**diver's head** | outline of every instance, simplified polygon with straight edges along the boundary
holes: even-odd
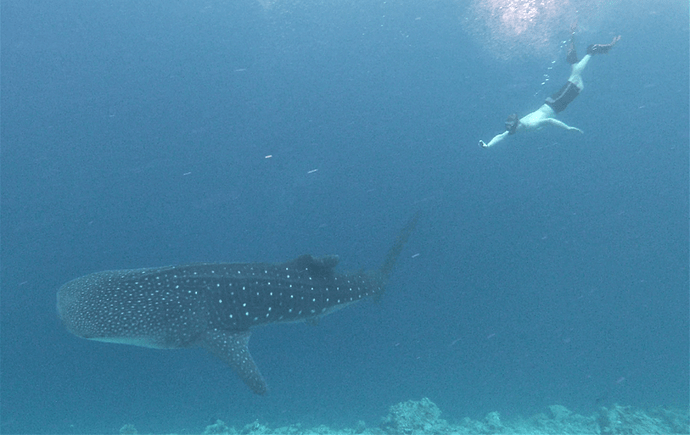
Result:
[[[512,113],[514,114],[509,115],[505,122],[505,127],[509,134],[515,134],[517,128],[520,122],[517,113]]]

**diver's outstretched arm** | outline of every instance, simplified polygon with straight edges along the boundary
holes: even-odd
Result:
[[[585,133],[583,131],[576,127],[569,126],[561,121],[557,119],[553,118],[548,118],[543,121],[543,122],[570,131],[576,131],[581,133]]]
[[[479,145],[485,148],[487,148],[493,146],[501,141],[510,134],[507,130],[502,133],[497,135],[493,138],[491,140],[488,144],[481,140],[479,140]]]

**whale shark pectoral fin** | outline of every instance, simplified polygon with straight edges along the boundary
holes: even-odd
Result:
[[[202,342],[202,346],[232,367],[239,376],[251,389],[255,394],[264,395],[267,391],[267,385],[253,359],[249,351],[248,346],[249,339],[251,334],[250,331],[236,332],[230,332],[217,329],[206,331]]]

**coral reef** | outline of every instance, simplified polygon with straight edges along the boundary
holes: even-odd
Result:
[[[498,412],[490,412],[481,420],[465,418],[453,425],[441,418],[441,409],[426,397],[418,401],[409,401],[391,406],[387,416],[382,419],[379,427],[369,427],[362,421],[357,422],[354,428],[335,430],[323,425],[312,428],[306,428],[299,424],[274,429],[258,421],[245,425],[238,430],[217,419],[216,424],[208,425],[201,435],[360,435],[470,435],[485,434],[574,435],[578,434],[619,435],[686,434],[690,433],[690,416],[688,410],[672,410],[660,408],[648,411],[625,406],[615,405],[609,408],[602,408],[593,416],[583,416],[575,413],[560,405],[551,405],[547,411],[528,418],[520,418],[513,421],[504,421]],[[137,430],[129,423],[120,429],[121,435],[137,435]]]
[[[630,407],[616,405],[609,409],[605,408],[601,408],[596,419],[602,435],[641,435],[690,433],[690,422],[687,414],[661,409],[645,412],[641,410],[636,410]]]
[[[448,423],[444,420],[439,418],[441,414],[440,409],[432,402],[428,398],[424,398],[420,401],[409,401],[395,405],[390,407],[388,416],[384,418],[380,428],[390,434],[416,435],[417,434],[440,434],[448,432]]]

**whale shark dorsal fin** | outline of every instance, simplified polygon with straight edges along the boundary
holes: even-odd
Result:
[[[337,265],[339,261],[339,257],[336,255],[328,255],[319,257],[315,257],[305,254],[285,264],[286,266],[293,267],[304,270],[307,269],[311,270],[315,274],[325,276],[332,276],[334,272],[334,269]]]
[[[247,346],[251,335],[250,331],[234,332],[225,331],[217,329],[213,329],[205,332],[202,341],[202,346],[232,367],[242,380],[251,388],[254,393],[262,395],[267,392],[267,385],[252,357]]]

